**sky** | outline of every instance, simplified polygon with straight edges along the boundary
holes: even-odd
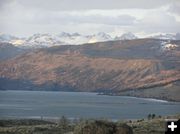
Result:
[[[112,36],[120,35],[126,32],[131,32],[139,36],[143,36],[156,34],[163,33],[175,33],[180,32],[180,0],[114,0],[0,0],[0,33],[9,34],[21,37],[29,36],[36,33],[41,33],[58,34],[62,32],[67,32],[72,33],[76,32],[87,35],[90,34],[95,34],[99,32],[104,32],[109,34]]]

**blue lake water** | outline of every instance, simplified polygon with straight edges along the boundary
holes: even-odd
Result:
[[[150,99],[138,98],[132,97],[118,96],[114,96],[98,95],[95,93],[70,92],[55,92],[33,91],[0,91],[0,118],[34,118],[43,116],[49,118],[58,118],[64,115],[69,118],[98,118],[121,119],[131,119],[146,118],[149,113],[153,113],[157,115],[171,115],[180,113],[180,103],[176,102],[171,102],[161,101]]]

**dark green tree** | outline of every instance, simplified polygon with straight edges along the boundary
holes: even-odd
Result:
[[[148,114],[148,118],[147,116],[148,120],[152,119],[152,115],[150,114]]]
[[[152,119],[153,119],[157,116],[155,114],[152,114]]]

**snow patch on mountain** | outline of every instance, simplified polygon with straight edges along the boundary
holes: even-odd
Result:
[[[23,44],[22,46],[21,44],[21,47],[36,48],[50,47],[60,45],[64,45],[67,43],[62,42],[60,39],[55,36],[48,34],[35,34],[25,40]]]
[[[62,32],[62,34],[61,32],[58,36],[57,34],[57,39],[58,37],[60,41],[61,40],[63,42],[68,43],[66,44],[76,45],[80,44],[87,43],[89,39],[85,36],[81,35],[78,33],[69,34],[69,33]]]
[[[99,32],[98,34],[90,35],[92,36],[87,36],[89,39],[88,43],[93,43],[102,41],[106,41],[113,40],[113,39],[110,35],[103,32]]]
[[[120,36],[121,37],[116,36],[115,39],[116,40],[130,40],[139,38],[132,33],[130,32],[127,33],[125,33]]]
[[[161,49],[164,51],[176,49],[178,46],[178,45],[171,43],[169,42],[171,41],[165,41],[161,42]]]

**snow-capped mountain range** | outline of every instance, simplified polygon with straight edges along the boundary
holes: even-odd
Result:
[[[105,41],[116,40],[128,40],[137,39],[138,37],[132,33],[131,32],[125,33],[120,36],[112,37],[110,35],[103,32],[91,35],[82,35],[78,33],[74,33],[70,34],[70,33],[63,32],[61,33],[56,35],[46,34],[35,34],[27,38],[19,38],[14,36],[3,34],[0,35],[0,42],[6,42],[11,43],[16,46],[24,48],[37,48],[50,47],[60,45],[77,45],[87,43],[92,43]],[[169,40],[179,40],[180,38],[180,33],[176,33],[178,34],[161,34],[147,37],[150,38],[160,39]]]
[[[70,33],[63,32],[61,33],[56,35],[46,34],[35,34],[27,38],[20,38],[4,34],[0,35],[0,42],[6,42],[11,43],[16,46],[20,47],[29,48],[35,48],[50,47],[60,45],[77,45],[87,43],[91,43],[103,41],[113,40],[113,38],[109,35],[105,33],[101,32],[97,34],[91,35],[82,35],[78,33],[74,33],[70,34]]]

